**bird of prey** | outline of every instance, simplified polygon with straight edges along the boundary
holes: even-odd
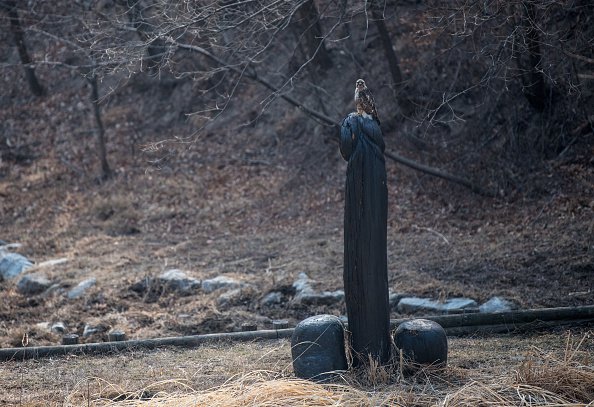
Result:
[[[370,116],[380,124],[376,108],[375,102],[371,93],[367,87],[363,79],[358,79],[356,82],[355,95],[354,99],[356,104],[357,114],[364,116]]]

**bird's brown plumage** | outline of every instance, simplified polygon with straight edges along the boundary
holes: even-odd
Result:
[[[356,81],[355,96],[355,101],[358,115],[362,115],[367,114],[377,121],[378,125],[380,122],[378,116],[376,107],[375,102],[371,93],[367,87],[363,79],[359,79]]]

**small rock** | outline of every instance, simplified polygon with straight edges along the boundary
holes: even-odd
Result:
[[[449,299],[444,302],[440,302],[434,300],[416,297],[405,297],[400,300],[397,307],[399,312],[404,313],[411,313],[423,311],[442,313],[446,314],[453,313],[459,313],[467,311],[473,311],[476,309],[477,305],[476,301],[466,298],[455,298]]]
[[[0,240],[0,251],[12,250],[21,248],[23,244],[19,243],[10,243]]]
[[[76,334],[70,333],[72,334],[67,334],[63,336],[62,340],[62,344],[65,345],[73,345],[78,344],[78,340],[79,338],[77,334]]]
[[[514,303],[506,299],[499,297],[495,296],[490,299],[485,303],[479,306],[479,311],[483,313],[506,312],[510,311],[517,308]]]
[[[405,374],[415,373],[421,365],[439,367],[445,367],[447,363],[447,357],[448,349],[447,336],[443,327],[434,321],[423,319],[413,319],[400,324],[394,334],[394,343],[402,356],[404,364],[400,366]]]
[[[306,305],[331,305],[344,299],[344,290],[339,290],[330,292],[326,291],[318,293],[311,287],[312,281],[307,274],[302,272],[299,275],[297,279],[293,284],[293,288],[295,289],[295,295],[293,301],[296,303],[300,303]]]
[[[82,281],[78,283],[75,287],[68,291],[67,295],[68,299],[75,299],[80,297],[91,287],[96,284],[96,278],[93,277]]]
[[[272,329],[277,329],[275,330],[281,329],[285,329],[289,328],[289,321],[287,320],[273,320],[272,323]]]
[[[37,266],[38,268],[43,267],[48,267],[65,263],[68,261],[68,258],[59,258],[57,259],[52,259],[41,262],[37,264]]]
[[[344,300],[345,295],[343,290],[332,291],[334,292],[325,291],[321,293],[316,293],[302,294],[298,299],[299,302],[305,305],[331,305]]]
[[[258,328],[257,324],[253,323],[245,322],[247,323],[242,323],[241,327],[241,331],[246,332],[253,331],[257,331],[258,329]]]
[[[16,277],[32,266],[34,266],[32,262],[24,256],[17,253],[9,253],[0,251],[0,277],[4,280],[12,279]]]
[[[300,301],[300,297],[306,295],[314,294],[315,293],[311,285],[312,281],[306,273],[301,272],[296,280],[293,284],[293,288],[295,289],[295,300]]]
[[[221,294],[217,300],[218,305],[221,306],[231,305],[241,299],[242,294],[242,290],[241,288],[237,288],[232,290],[231,290]]]
[[[57,295],[63,294],[65,290],[61,287],[61,285],[57,283],[53,283],[48,289],[43,292],[43,297],[47,298],[54,294],[59,294]]]
[[[155,284],[152,278],[146,277],[145,277],[141,280],[136,282],[129,286],[129,290],[136,292],[140,294],[144,294]]]
[[[86,324],[83,331],[83,337],[87,337],[98,334],[106,332],[109,328],[109,327],[103,324],[94,325]]]
[[[22,277],[17,284],[17,291],[24,295],[34,295],[42,293],[50,287],[52,283],[44,274],[40,273],[33,273]]]
[[[260,302],[262,306],[270,306],[278,304],[280,304],[282,301],[283,296],[281,292],[275,291],[271,292],[270,292],[262,298]]]
[[[218,276],[212,279],[202,280],[202,290],[207,293],[210,293],[214,291],[222,288],[229,289],[235,289],[245,285],[234,279],[224,276]]]
[[[390,293],[389,296],[389,304],[391,308],[396,308],[401,299],[406,297],[409,295],[402,293]]]
[[[66,329],[66,327],[64,323],[60,321],[58,321],[52,325],[50,330],[54,333],[61,334],[65,333]]]
[[[194,278],[189,277],[182,271],[178,269],[171,269],[166,271],[165,271],[158,277],[160,284],[172,290],[179,292],[183,294],[191,294],[195,290],[201,286],[201,281]]]
[[[112,330],[112,331],[108,333],[108,342],[125,341],[126,339],[126,335],[124,331],[120,330]]]

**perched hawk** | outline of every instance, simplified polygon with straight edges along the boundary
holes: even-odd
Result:
[[[357,114],[362,115],[366,115],[370,116],[377,121],[378,124],[380,124],[374,100],[372,96],[363,79],[358,79],[356,82],[355,95],[354,99],[356,104]]]

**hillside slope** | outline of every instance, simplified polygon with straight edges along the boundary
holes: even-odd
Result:
[[[100,84],[102,116],[108,139],[108,158],[115,176],[100,182],[88,82],[71,71],[42,65],[36,71],[47,92],[43,98],[28,95],[15,48],[9,48],[8,61],[16,66],[3,69],[0,109],[1,136],[0,187],[0,240],[22,245],[15,250],[38,264],[50,259],[67,258],[65,263],[28,270],[43,273],[57,286],[39,295],[25,296],[18,292],[15,281],[0,281],[0,346],[19,346],[26,331],[31,345],[54,343],[60,338],[42,323],[64,322],[67,331],[82,334],[86,325],[125,330],[131,338],[235,330],[248,320],[263,325],[272,319],[287,318],[293,323],[314,313],[344,314],[344,304],[306,306],[294,302],[292,284],[303,271],[315,282],[315,289],[331,291],[342,289],[342,234],[344,163],[335,144],[335,129],[316,122],[280,98],[269,104],[270,91],[250,81],[239,82],[235,97],[216,121],[206,123],[198,116],[185,114],[199,110],[201,83],[164,74],[159,79],[146,73],[105,77]],[[418,122],[387,113],[396,108],[390,92],[378,79],[374,90],[386,118],[383,124],[388,150],[453,171],[484,185],[502,191],[497,197],[481,197],[462,187],[388,161],[389,199],[388,254],[391,291],[441,299],[467,295],[481,303],[498,294],[528,308],[591,304],[594,300],[594,144],[591,132],[579,137],[560,154],[534,159],[534,155],[507,157],[469,144],[456,155],[455,145],[464,144],[481,115],[468,120],[464,132],[453,134],[451,128],[418,126]],[[387,68],[373,30],[366,46],[357,52],[366,59],[361,69],[352,67],[352,60],[337,48],[331,51],[334,68],[317,79],[322,97],[304,84],[293,89],[299,99],[337,121],[353,109],[351,100],[354,81],[363,72],[380,79]],[[404,73],[426,69],[433,44],[411,27],[424,24],[424,10],[411,6],[401,9],[403,26],[392,20],[390,28],[398,35]],[[186,296],[161,288],[133,289],[172,268],[199,280],[225,276],[250,284],[223,302],[221,290],[210,293],[200,290]],[[81,298],[68,299],[67,291],[90,276],[97,281]],[[34,57],[41,59],[46,51],[57,57],[61,50],[48,48],[47,40],[33,36]],[[263,305],[261,301],[272,290],[283,293],[280,303]],[[352,33],[356,40],[367,35],[360,24]],[[493,103],[493,114],[506,115]],[[8,44],[8,33],[2,33],[1,43]],[[518,94],[518,106],[527,102]],[[436,88],[447,86],[436,79]]]

